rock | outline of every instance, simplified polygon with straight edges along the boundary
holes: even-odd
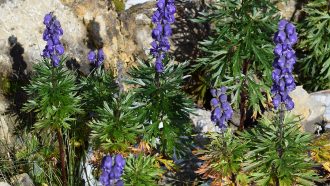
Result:
[[[6,182],[0,182],[0,186],[12,186]]]
[[[140,4],[147,3],[145,2],[154,1],[152,0],[127,0],[125,4],[125,10],[126,10],[130,8],[135,5]]]
[[[200,109],[196,109],[194,113],[190,115],[190,117],[192,120],[193,124],[197,130],[203,133],[212,132],[218,131],[219,129],[214,124],[211,120],[210,118],[211,116],[211,112],[206,110]]]
[[[15,176],[11,178],[11,182],[12,181],[14,185],[19,186],[34,186],[33,182],[29,175],[26,173],[22,173],[24,174],[20,174]]]
[[[218,126],[215,125],[211,120],[211,112],[207,110],[201,109],[195,109],[195,112],[192,114],[190,114],[190,117],[192,121],[194,126],[195,126],[196,130],[202,133],[213,132],[218,132],[219,130]],[[239,125],[239,114],[236,112],[235,111],[233,117],[231,121],[232,123],[228,126],[234,130],[236,130],[238,125]]]
[[[74,58],[79,62],[86,63],[86,57],[88,50],[84,44],[84,39],[86,36],[86,29],[81,20],[79,20],[69,7],[64,6],[59,0],[52,0],[47,2],[36,0],[26,0],[24,1],[16,0],[7,1],[0,6],[0,15],[1,19],[0,26],[0,46],[2,54],[0,52],[0,59],[3,58],[3,53],[15,63],[15,59],[22,59],[21,61],[26,63],[26,69],[31,70],[33,64],[41,59],[40,55],[46,43],[46,42],[42,40],[42,34],[45,27],[43,24],[43,18],[46,13],[53,11],[61,23],[64,33],[64,34],[61,40],[65,47],[65,54],[70,58]],[[13,46],[20,46],[19,50],[13,51]],[[9,41],[10,36],[14,36],[16,39]],[[8,59],[5,60],[5,65],[8,66]],[[1,68],[4,66],[1,62]]]
[[[9,106],[9,102],[0,94],[0,144],[6,144],[10,147],[12,146],[14,127],[14,118],[9,116],[10,115],[5,114],[6,111]],[[7,150],[3,148],[0,148],[0,153],[4,151],[5,150]]]
[[[311,97],[320,102],[325,106],[325,111],[323,117],[323,118],[326,123],[330,123],[330,90],[326,90],[317,92],[311,94]]]
[[[290,93],[290,95],[292,98],[295,104],[294,108],[291,112],[296,115],[300,116],[302,119],[301,124],[302,122],[303,128],[304,130],[308,132],[315,132],[317,126],[314,124],[322,122],[324,118],[325,108],[324,103],[321,102],[313,96],[308,94],[307,91],[304,90],[302,86],[297,86],[295,90]]]
[[[325,131],[329,131],[330,133],[330,123],[329,123],[325,125]]]
[[[292,16],[295,12],[296,8],[296,4],[297,4],[296,0],[289,0],[287,1],[278,1],[277,6],[280,11],[281,15],[281,17],[286,18],[286,19],[290,20]]]

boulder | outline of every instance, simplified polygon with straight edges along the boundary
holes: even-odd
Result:
[[[3,65],[8,66],[8,58],[10,58],[13,64],[18,60],[23,63],[26,63],[25,67],[27,70],[31,70],[33,64],[37,62],[41,59],[40,55],[46,43],[42,38],[42,34],[45,28],[43,24],[43,18],[46,13],[53,11],[61,23],[64,33],[64,34],[61,40],[65,48],[65,53],[69,58],[73,58],[82,63],[86,63],[86,57],[88,50],[84,44],[84,39],[86,36],[86,29],[82,21],[78,19],[71,9],[62,4],[59,0],[44,1],[34,0],[27,0],[23,1],[19,0],[14,0],[8,1],[0,5],[0,15],[1,19],[0,26],[0,46],[2,54],[0,52],[0,60],[4,58],[5,63],[1,63],[1,69]]]

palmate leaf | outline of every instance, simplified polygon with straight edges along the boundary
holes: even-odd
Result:
[[[271,77],[273,54],[273,44],[272,39],[278,19],[277,10],[271,2],[267,0],[253,0],[249,1],[231,0],[226,0],[222,1],[218,0],[210,5],[207,12],[203,12],[199,18],[194,20],[203,23],[211,23],[213,26],[213,35],[200,43],[200,49],[205,53],[202,57],[198,59],[196,64],[193,65],[193,71],[198,71],[203,72],[203,76],[209,76],[210,81],[209,84],[216,87],[217,86],[226,85],[233,94],[232,101],[237,108],[240,101],[240,93],[243,83],[247,81],[247,87],[253,86],[255,91],[248,91],[248,98],[254,98],[248,105],[255,112],[260,112],[260,103],[266,106],[264,96],[255,95],[256,92],[264,92],[268,95],[271,84]],[[254,84],[250,86],[249,75],[243,74],[242,70],[244,63],[248,63],[248,72],[254,76]],[[227,78],[233,79],[230,82]],[[233,86],[238,84],[241,86]]]
[[[146,131],[143,138],[163,153],[169,156],[176,154],[179,158],[186,151],[188,150],[190,131],[191,131],[191,122],[188,114],[192,112],[192,102],[186,94],[181,89],[185,78],[183,75],[186,70],[187,63],[183,63],[176,65],[171,61],[166,65],[163,73],[156,77],[153,63],[149,61],[145,62],[139,61],[137,67],[133,68],[129,71],[130,79],[127,80],[127,83],[134,87],[132,90],[135,101],[140,105],[138,108],[141,112],[142,121]]]
[[[278,115],[267,117],[262,117],[259,121],[259,127],[240,133],[240,138],[243,142],[247,142],[247,147],[249,151],[246,155],[246,161],[243,170],[250,172],[253,181],[261,185],[275,185],[274,181],[275,177],[279,178],[280,185],[315,185],[314,181],[319,181],[318,176],[312,168],[313,164],[308,156],[308,152],[311,148],[310,143],[312,138],[309,134],[301,132],[299,120],[298,118],[289,114],[286,114],[283,122],[284,130],[283,140],[279,134],[279,122]],[[279,157],[278,151],[281,146],[282,152],[282,157]]]
[[[60,63],[59,67],[54,68],[49,60],[44,59],[34,66],[35,72],[31,80],[30,84],[25,89],[27,93],[30,98],[23,108],[24,111],[31,112],[35,112],[37,117],[37,122],[34,127],[41,129],[56,128],[70,128],[70,122],[76,119],[72,117],[74,114],[82,112],[80,108],[80,102],[81,98],[77,96],[78,88],[76,84],[75,85],[76,80],[74,74],[69,70],[64,68],[63,65],[65,62],[65,58],[63,58]]]
[[[121,93],[119,96],[115,97],[110,105],[106,102],[104,102],[104,106],[98,109],[97,112],[100,119],[95,119],[88,124],[91,128],[91,138],[95,145],[95,147],[101,147],[104,151],[117,152],[126,152],[128,149],[128,147],[135,144],[139,134],[143,132],[143,127],[140,123],[140,118],[138,110],[133,109],[133,101],[131,93]]]

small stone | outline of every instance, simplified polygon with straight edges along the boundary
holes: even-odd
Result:
[[[14,185],[21,186],[34,186],[33,182],[29,175],[26,173],[22,173],[24,174],[20,174],[13,177],[11,179],[14,184]]]
[[[325,125],[325,131],[330,131],[330,123],[329,123]]]

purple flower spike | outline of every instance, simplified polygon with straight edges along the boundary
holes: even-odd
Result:
[[[44,50],[43,51],[42,56],[51,60],[53,65],[53,67],[55,67],[59,66],[60,61],[60,57],[64,52],[64,48],[60,41],[60,36],[64,35],[63,34],[63,31],[61,27],[60,23],[53,14],[52,12],[45,15],[43,23],[46,25],[46,29],[43,33],[43,40],[47,42],[47,43]]]
[[[223,86],[219,89],[211,89],[211,93],[213,97],[211,100],[212,112],[211,116],[211,120],[217,124],[221,130],[224,130],[227,126],[226,124],[228,120],[230,120],[233,114],[233,111],[230,105],[227,100],[227,97],[226,92],[227,88]]]
[[[105,55],[102,49],[99,49],[97,52],[97,53],[94,51],[90,51],[88,54],[88,60],[89,60],[91,64],[95,65],[97,67],[101,66],[105,58]]]
[[[150,52],[156,60],[155,61],[155,69],[157,73],[162,73],[164,70],[163,64],[162,62],[164,58],[166,53],[168,52],[170,48],[170,44],[168,39],[172,34],[172,29],[170,24],[174,23],[175,19],[174,15],[176,11],[175,5],[173,0],[158,0],[157,5],[156,4],[157,9],[154,13],[152,17],[152,22],[157,26],[153,29],[152,34],[152,38],[155,40],[151,43],[151,47]]]
[[[292,48],[297,41],[298,37],[295,26],[291,23],[285,20],[281,20],[278,27],[279,31],[275,34],[274,41],[276,45],[274,52],[276,56],[275,61],[274,59],[273,65],[274,69],[272,74],[273,84],[271,90],[273,97],[273,105],[276,110],[283,102],[287,110],[292,110],[294,107],[294,103],[289,95],[290,92],[295,89],[296,86],[294,80],[292,73],[293,69],[293,65],[295,64],[296,60],[295,52]]]
[[[118,185],[123,185],[123,181],[120,179],[123,173],[125,165],[125,159],[119,154],[118,154],[114,157],[108,155],[103,158],[102,161],[101,165],[102,173],[100,176],[100,181],[103,186]],[[113,158],[114,160],[114,165],[113,162]]]

